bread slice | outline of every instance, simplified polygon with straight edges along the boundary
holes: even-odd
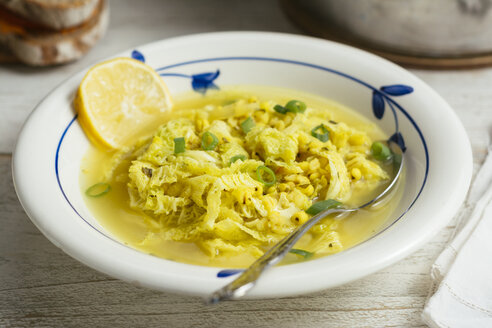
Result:
[[[20,61],[27,64],[35,66],[42,66],[65,63],[79,58],[85,54],[104,34],[107,28],[109,17],[109,12],[107,0],[98,0],[99,2],[92,15],[88,20],[79,26],[59,31],[40,26],[39,24],[31,22],[4,9],[0,8],[0,45],[7,49],[7,51]]]
[[[88,20],[92,15],[99,3],[99,0],[0,0],[0,5],[21,16],[33,22],[35,22],[47,27],[59,30],[77,26]]]

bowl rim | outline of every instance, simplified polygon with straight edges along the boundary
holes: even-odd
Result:
[[[26,155],[25,144],[26,135],[36,118],[50,98],[56,97],[57,93],[66,94],[74,83],[79,81],[85,70],[70,77],[63,82],[40,102],[25,123],[19,136],[13,157],[12,168],[15,188],[22,205],[33,222],[53,243],[78,260],[98,270],[125,280],[153,288],[191,294],[206,295],[210,290],[202,285],[210,279],[209,274],[215,275],[218,268],[200,267],[200,271],[209,271],[204,275],[208,278],[193,276],[196,266],[159,259],[148,259],[149,255],[125,246],[136,256],[144,254],[147,258],[140,263],[149,263],[163,262],[177,272],[170,272],[169,277],[175,280],[164,284],[158,281],[155,271],[150,280],[145,280],[146,274],[144,270],[135,275],[135,266],[129,266],[123,259],[119,259],[110,265],[106,262],[108,258],[100,253],[89,252],[81,248],[81,244],[74,239],[70,240],[48,225],[38,213],[39,204],[35,205],[26,192],[25,178],[21,174],[20,164]],[[471,177],[472,162],[470,142],[464,142],[462,152],[467,154],[460,183],[464,187],[462,192],[453,194],[454,206],[450,206],[442,211],[441,220],[426,234],[422,234],[419,240],[391,255],[387,255],[372,265],[365,266],[363,272],[347,274],[335,283],[326,283],[317,288],[311,284],[302,288],[292,288],[287,290],[278,288],[268,290],[265,283],[259,282],[266,290],[254,289],[250,296],[255,297],[282,296],[308,292],[337,285],[351,281],[376,271],[404,257],[430,238],[438,229],[445,225],[464,199]],[[323,44],[328,47],[343,48],[348,51],[374,60],[381,65],[391,68],[412,78],[412,82],[420,84],[433,99],[444,108],[453,119],[459,134],[467,139],[464,129],[453,110],[428,86],[410,73],[396,65],[381,58],[358,49],[332,42],[309,37],[279,33],[263,32],[220,32],[199,34],[162,40],[145,45],[137,48],[151,48],[163,43],[182,42],[189,42],[197,39],[220,38],[274,38],[281,41],[293,40],[311,43]],[[290,281],[286,277],[294,273],[297,277],[302,276],[309,280],[310,275],[296,273],[288,267],[303,266],[309,271],[316,270],[318,260],[300,264],[278,267],[265,274],[264,281],[274,279],[278,281],[277,286]],[[58,184],[65,198],[76,213],[91,226],[77,211],[65,194],[58,176],[58,156],[64,138],[69,129],[75,121],[76,115],[64,130],[56,149],[55,167]],[[429,167],[427,148],[424,138],[415,122],[412,122],[419,132],[425,149],[427,158],[427,166],[423,184],[409,209],[416,202],[425,186]],[[340,254],[346,254],[358,246],[354,246],[350,249],[339,254],[330,256],[330,262],[336,261]],[[412,121],[411,116],[397,103],[393,103]],[[187,62],[164,66],[160,70],[190,63]],[[93,227],[94,229],[118,244],[122,244]],[[359,80],[363,84],[370,88],[374,88],[369,84]],[[129,54],[129,50],[118,55]],[[227,281],[223,279],[222,284]],[[350,78],[355,78],[346,74]]]

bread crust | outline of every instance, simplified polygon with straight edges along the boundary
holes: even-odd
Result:
[[[50,28],[60,30],[76,26],[81,24],[89,19],[100,2],[99,0],[0,0],[0,5],[33,22],[38,23]]]

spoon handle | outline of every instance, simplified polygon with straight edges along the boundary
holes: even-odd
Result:
[[[265,253],[263,256],[258,259],[250,266],[246,270],[242,272],[240,276],[222,288],[213,293],[205,302],[213,304],[220,301],[234,298],[238,298],[242,296],[253,287],[263,271],[269,267],[279,262],[292,248],[301,237],[317,223],[328,215],[341,212],[352,211],[352,209],[347,209],[339,208],[337,209],[329,209],[314,216],[302,225],[293,231]]]

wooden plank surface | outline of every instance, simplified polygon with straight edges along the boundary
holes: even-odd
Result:
[[[10,165],[12,149],[18,132],[25,118],[46,93],[71,74],[100,59],[136,45],[171,36],[209,31],[238,29],[297,32],[282,15],[275,1],[228,1],[226,7],[223,0],[168,0],[164,1],[152,0],[138,1],[120,0],[111,2],[111,24],[106,38],[81,61],[69,65],[46,69],[35,69],[14,65],[0,67],[0,154],[0,190],[0,327],[199,327],[422,327],[420,317],[430,282],[429,267],[452,233],[454,226],[452,222],[419,251],[393,266],[355,282],[315,294],[279,299],[228,302],[214,307],[204,306],[199,298],[157,292],[141,288],[113,279],[84,266],[63,253],[49,242],[28,219],[17,199],[13,188]],[[492,124],[492,68],[467,71],[412,71],[434,88],[450,103],[462,121],[470,137],[476,169],[485,156]]]

